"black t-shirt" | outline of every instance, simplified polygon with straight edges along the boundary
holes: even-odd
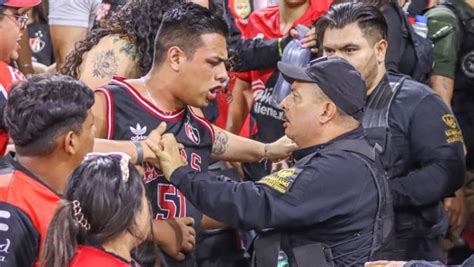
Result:
[[[37,259],[39,252],[40,234],[33,224],[29,216],[20,209],[6,202],[0,202],[0,266],[12,267],[21,266],[30,266]]]
[[[394,173],[389,182],[395,208],[402,208],[408,206],[415,206],[419,207],[432,204],[437,202],[453,193],[463,182],[464,163],[463,146],[461,132],[451,111],[441,98],[432,89],[425,85],[407,78],[391,104],[388,116],[388,121],[391,137],[390,154],[384,152],[383,157],[389,168],[402,164],[402,173]],[[374,91],[378,90],[388,80],[384,79]],[[368,96],[367,103],[372,102],[374,94]]]
[[[49,27],[48,24],[35,22],[28,25],[29,45],[32,52],[32,58],[33,62],[37,62],[49,66],[55,62],[54,57],[51,39],[49,31]]]

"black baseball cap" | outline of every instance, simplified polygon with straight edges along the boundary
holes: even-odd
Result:
[[[340,109],[357,120],[361,120],[366,102],[367,94],[366,86],[365,82],[358,71],[349,63],[345,59],[338,57],[322,57],[312,61],[306,66],[301,68],[282,62],[278,62],[278,68],[285,80],[291,84],[295,81],[307,82],[312,83],[316,83],[321,89],[335,104]]]

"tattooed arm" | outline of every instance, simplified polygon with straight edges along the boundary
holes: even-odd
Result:
[[[451,100],[453,95],[454,81],[453,79],[444,76],[438,75],[431,75],[430,79],[429,81],[431,86],[436,93],[438,93],[448,106],[451,107]]]
[[[136,78],[142,75],[139,71],[138,63],[139,59],[139,55],[137,53],[136,47],[124,38],[121,38],[116,35],[111,35],[103,38],[99,41],[100,42],[84,55],[84,59],[80,69],[80,75],[79,79],[91,88],[96,88],[106,84],[111,80],[113,76],[119,76],[127,78],[127,79]]]
[[[213,145],[211,158],[217,160],[234,161],[249,162],[253,162],[258,161],[264,158],[264,153],[265,151],[264,144],[256,141],[238,136],[231,133],[218,127],[213,125],[215,133],[215,137]]]
[[[297,147],[288,137],[284,136],[278,140],[272,143],[266,144],[250,139],[233,134],[212,124],[215,134],[212,151],[211,158],[215,160],[248,162],[255,162],[263,159],[267,157],[271,160],[280,160],[288,157]],[[194,113],[204,118],[202,111],[198,108],[193,107]]]
[[[255,162],[267,157],[272,160],[279,160],[288,157],[292,151],[296,149],[296,145],[289,139],[285,136],[278,140],[267,145],[263,143],[233,134],[214,125],[213,126],[215,133],[215,139],[213,145],[211,158],[218,160],[248,162]]]

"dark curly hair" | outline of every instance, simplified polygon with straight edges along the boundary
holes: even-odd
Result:
[[[67,56],[65,63],[59,72],[79,79],[79,69],[82,63],[84,54],[90,50],[104,37],[109,35],[116,34],[126,38],[137,47],[140,72],[145,74],[151,68],[153,61],[153,56],[154,40],[162,19],[163,14],[177,4],[186,2],[184,0],[132,0],[120,10],[115,13],[108,19],[100,23],[98,27],[89,32],[85,39],[77,43],[74,50]]]
[[[94,96],[92,91],[83,83],[67,76],[61,75],[38,74],[31,76],[24,82],[16,84],[11,89],[6,105],[4,113],[4,122],[8,131],[16,146],[17,153],[27,156],[46,155],[50,153],[55,148],[58,136],[68,131],[73,131],[77,133],[81,133],[82,125],[86,118],[89,110],[94,103]]]

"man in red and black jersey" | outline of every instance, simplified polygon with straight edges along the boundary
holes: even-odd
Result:
[[[162,121],[167,123],[166,132],[173,133],[184,146],[182,154],[192,168],[199,171],[207,169],[211,159],[245,161],[257,161],[263,158],[285,158],[295,146],[283,140],[268,145],[233,135],[211,124],[203,117],[199,108],[204,107],[216,96],[216,92],[221,89],[228,78],[225,66],[227,59],[226,37],[228,33],[225,21],[205,8],[193,3],[187,3],[167,12],[162,21],[155,43],[154,65],[144,78],[127,80],[116,78],[109,84],[96,90],[96,103],[93,108],[97,129],[96,137],[117,140],[132,140],[139,149],[148,147],[143,141]],[[163,177],[161,171],[145,163],[145,181],[155,219],[164,219],[187,216],[195,218],[195,228],[207,229],[221,227],[221,224],[204,215],[185,199],[183,195]]]
[[[25,82],[13,87],[5,108],[5,123],[9,130],[9,134],[15,143],[16,155],[7,156],[13,170],[11,173],[0,176],[0,266],[38,266],[37,262],[49,223],[55,211],[66,183],[68,176],[82,160],[86,153],[93,149],[95,127],[90,109],[94,102],[93,94],[84,84],[64,76],[45,76],[41,75],[32,77]]]

